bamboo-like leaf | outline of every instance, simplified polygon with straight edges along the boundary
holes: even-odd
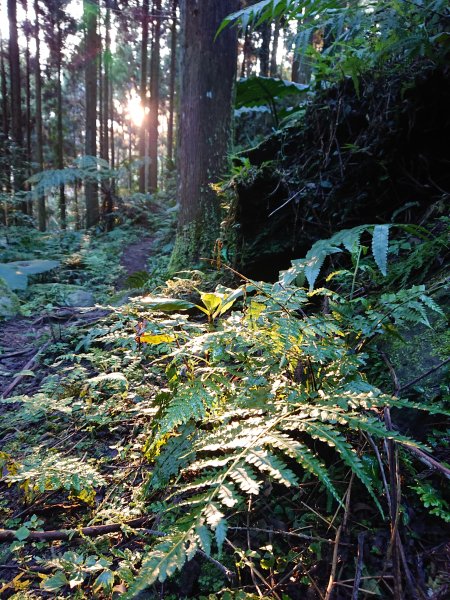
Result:
[[[372,241],[372,251],[375,261],[381,272],[385,277],[387,274],[387,259],[389,235],[390,224],[384,224],[382,225],[375,225],[374,227]]]

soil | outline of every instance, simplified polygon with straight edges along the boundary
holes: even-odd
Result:
[[[152,238],[143,238],[143,239],[126,247],[123,253],[120,263],[125,270],[125,274],[119,279],[116,285],[118,290],[124,289],[127,278],[132,274],[137,272],[146,270],[147,262],[153,242]]]

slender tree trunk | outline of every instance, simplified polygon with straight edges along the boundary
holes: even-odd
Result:
[[[244,78],[249,76],[249,61],[250,61],[249,57],[251,50],[251,32],[248,24],[245,29],[243,49],[243,56],[240,73],[240,77]]]
[[[171,171],[174,166],[174,162],[173,158],[174,154],[173,150],[174,144],[174,124],[175,92],[176,72],[177,36],[177,0],[173,0],[172,5],[171,43],[170,73],[169,88],[169,115],[168,122],[167,145],[167,161],[168,167]]]
[[[196,2],[189,0],[181,0],[182,46],[183,67],[181,71],[181,99],[179,133],[179,186],[180,208],[178,230],[170,267],[173,271],[185,268],[194,268],[201,263],[200,258],[212,256],[219,233],[221,216],[219,196],[211,189],[211,184],[224,173],[227,167],[227,157],[231,140],[231,117],[233,85],[235,78],[237,55],[237,44],[236,29],[227,28],[215,39],[217,29],[224,17],[238,8],[237,0],[203,0]]]
[[[85,94],[86,126],[85,151],[86,155],[97,156],[96,140],[97,98],[97,87],[98,43],[97,28],[98,0],[83,0],[84,14],[86,32],[85,37],[85,50],[86,54],[85,75]],[[96,181],[86,181],[85,186],[86,216],[86,227],[88,228],[98,224],[99,218],[98,187]]]
[[[110,161],[111,169],[114,170],[116,161],[115,151],[115,147],[114,126],[115,118],[113,96],[113,87],[112,76],[109,79],[109,102],[110,106],[109,110],[110,120],[109,144],[110,152]],[[112,192],[115,196],[116,186],[116,179],[113,177],[111,181],[111,186]]]
[[[149,32],[148,28],[149,22],[149,0],[143,0],[142,7],[142,26],[141,49],[141,62],[140,85],[140,91],[141,105],[145,112],[140,128],[139,145],[139,154],[140,158],[143,162],[140,168],[139,175],[139,193],[146,193],[146,180],[147,140],[147,117],[146,110],[148,105],[147,90],[147,74],[148,52],[148,42]]]
[[[278,73],[277,57],[279,41],[280,33],[280,20],[275,21],[273,34],[272,41],[272,48],[270,64],[270,77],[276,77]]]
[[[109,100],[110,84],[111,54],[111,34],[110,30],[111,26],[110,0],[106,0],[105,3],[106,10],[105,15],[105,46],[103,56],[103,110],[102,108],[103,123],[102,128],[103,138],[101,146],[101,157],[105,160],[109,162],[109,122],[110,104]]]
[[[260,66],[259,75],[267,77],[269,74],[270,50],[270,44],[271,30],[270,23],[267,21],[260,26],[261,36],[261,46],[259,50],[259,54]]]
[[[149,125],[148,129],[149,133],[149,173],[148,190],[151,194],[157,191],[158,183],[158,144],[159,104],[160,59],[161,13],[161,0],[154,0],[152,8],[153,23],[152,24],[152,49],[150,67],[150,86]]]
[[[40,12],[38,0],[34,0],[35,22],[35,37],[36,45],[35,68],[35,100],[36,104],[35,108],[36,128],[36,156],[40,171],[44,171],[43,143],[42,108],[42,84],[40,60],[40,33],[39,16]],[[38,210],[38,226],[41,232],[46,230],[46,217],[45,196],[41,191],[37,198]]]
[[[9,60],[10,70],[11,128],[12,139],[20,151],[23,147],[22,116],[21,91],[21,82],[19,52],[17,24],[17,9],[16,0],[7,0],[9,27]],[[23,169],[20,159],[14,170],[14,189],[17,191],[21,189],[23,182]],[[27,206],[26,202],[22,202],[21,209],[26,214]]]
[[[1,141],[1,145],[4,151],[5,156],[9,155],[8,139],[9,133],[9,106],[8,89],[5,64],[5,53],[3,45],[3,40],[0,34],[0,68],[2,103],[1,102],[2,110],[2,127],[3,137]],[[10,192],[11,176],[10,162],[9,160],[4,163],[4,174],[2,184],[6,192]],[[5,223],[7,223],[7,214],[5,211]],[[8,207],[5,201],[5,209]]]
[[[58,21],[57,28],[58,43],[57,54],[57,161],[58,169],[64,169],[64,146],[63,123],[62,83],[62,33],[60,24]],[[60,224],[62,229],[66,229],[67,223],[67,213],[65,187],[62,183],[59,188],[59,196]]]

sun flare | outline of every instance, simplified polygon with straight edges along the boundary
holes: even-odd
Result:
[[[126,112],[127,116],[132,123],[137,126],[141,125],[145,115],[145,110],[141,103],[140,97],[136,93],[129,98],[128,103],[126,108]]]

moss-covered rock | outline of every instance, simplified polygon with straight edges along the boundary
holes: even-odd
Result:
[[[19,299],[15,293],[14,294],[4,280],[0,276],[0,317],[7,318],[17,315],[20,311],[20,303]]]

